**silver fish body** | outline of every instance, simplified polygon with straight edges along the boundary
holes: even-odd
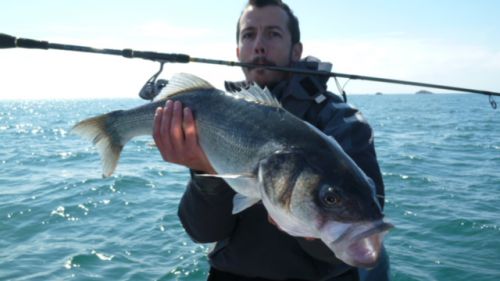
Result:
[[[237,93],[227,93],[216,89],[206,82],[192,75],[181,74],[171,79],[164,92],[158,96],[154,102],[133,109],[113,112],[85,120],[74,126],[75,132],[92,140],[97,147],[103,160],[103,174],[108,177],[114,170],[123,146],[132,138],[139,135],[151,135],[155,108],[163,105],[167,99],[180,101],[194,112],[200,144],[219,177],[224,178],[237,193],[234,199],[233,213],[240,212],[261,200],[269,214],[281,229],[294,236],[314,237],[322,240],[343,261],[354,266],[373,267],[378,260],[383,235],[392,225],[383,221],[383,215],[375,195],[373,183],[345,153],[335,140],[283,109],[270,93],[255,86]]]

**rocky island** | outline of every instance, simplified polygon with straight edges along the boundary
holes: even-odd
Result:
[[[435,93],[425,90],[420,90],[415,93],[416,94],[433,94]]]

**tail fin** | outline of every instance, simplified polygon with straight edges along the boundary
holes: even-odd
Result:
[[[111,115],[109,114],[105,114],[84,120],[76,124],[72,129],[72,131],[83,138],[91,140],[95,146],[96,146],[101,157],[103,173],[104,178],[111,175],[115,169],[123,147],[118,138],[114,136],[113,132],[109,131],[106,125],[108,122]]]

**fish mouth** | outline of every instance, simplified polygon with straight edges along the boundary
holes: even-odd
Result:
[[[376,222],[357,224],[353,224],[348,227],[342,235],[341,235],[334,241],[331,243],[339,243],[347,239],[353,241],[360,240],[378,233],[385,232],[394,227],[394,225],[390,223],[381,220]]]
[[[326,244],[335,254],[337,258],[350,265],[355,267],[372,268],[377,265],[382,251],[382,244],[384,235],[390,229],[394,227],[392,224],[380,220],[373,222],[362,222],[350,224],[335,223],[333,222],[322,231],[322,239]]]

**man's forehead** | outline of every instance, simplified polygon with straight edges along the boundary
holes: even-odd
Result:
[[[278,27],[287,30],[288,16],[284,10],[280,7],[271,5],[263,7],[249,6],[244,10],[242,15],[240,19],[240,30],[249,28],[270,27]]]

